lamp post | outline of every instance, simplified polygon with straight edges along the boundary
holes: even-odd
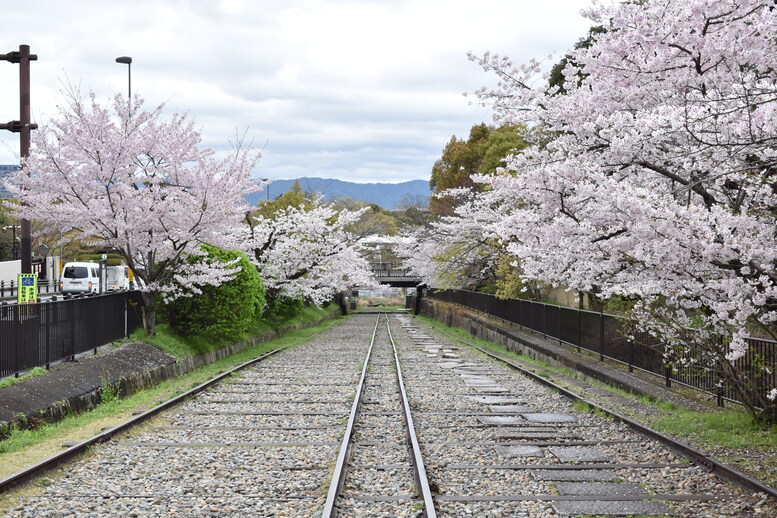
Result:
[[[128,56],[120,56],[122,57],[117,57],[115,61],[122,64],[127,64],[128,68],[128,100],[132,101],[131,100],[131,68],[132,58]]]
[[[265,185],[266,193],[266,198],[269,203],[270,200],[270,194],[269,187],[269,183]],[[269,182],[269,178],[262,178],[263,181],[268,182]]]

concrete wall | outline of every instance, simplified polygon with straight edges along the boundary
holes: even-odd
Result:
[[[568,290],[561,288],[553,288],[548,291],[547,298],[560,304],[568,307],[589,310],[591,309],[591,304],[589,295],[586,293],[581,293],[576,290]]]

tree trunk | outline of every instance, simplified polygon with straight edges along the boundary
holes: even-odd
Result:
[[[156,336],[156,298],[154,293],[146,292],[142,292],[142,294],[144,305],[143,312],[144,316],[143,321],[145,332],[150,336]]]

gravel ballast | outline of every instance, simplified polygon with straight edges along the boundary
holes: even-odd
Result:
[[[663,515],[703,517],[777,516],[769,500],[739,490],[623,425],[595,415],[577,411],[567,399],[468,348],[441,337],[405,314],[390,319],[420,445],[435,498],[437,517],[546,517],[586,515]],[[47,477],[37,490],[19,498],[6,516],[23,517],[194,516],[198,517],[255,516],[317,517],[322,510],[376,317],[357,314],[309,342],[277,354],[137,429],[95,448],[82,459]],[[420,516],[423,511],[417,496],[387,334],[378,333],[343,493],[338,505],[339,517]]]

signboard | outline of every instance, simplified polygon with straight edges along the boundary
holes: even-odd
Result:
[[[11,194],[2,185],[5,180],[10,174],[19,170],[19,165],[4,165],[0,164],[0,199],[11,199]]]
[[[18,287],[17,291],[18,295],[17,300],[19,304],[36,303],[38,295],[37,278],[37,274],[20,274],[18,276]]]

